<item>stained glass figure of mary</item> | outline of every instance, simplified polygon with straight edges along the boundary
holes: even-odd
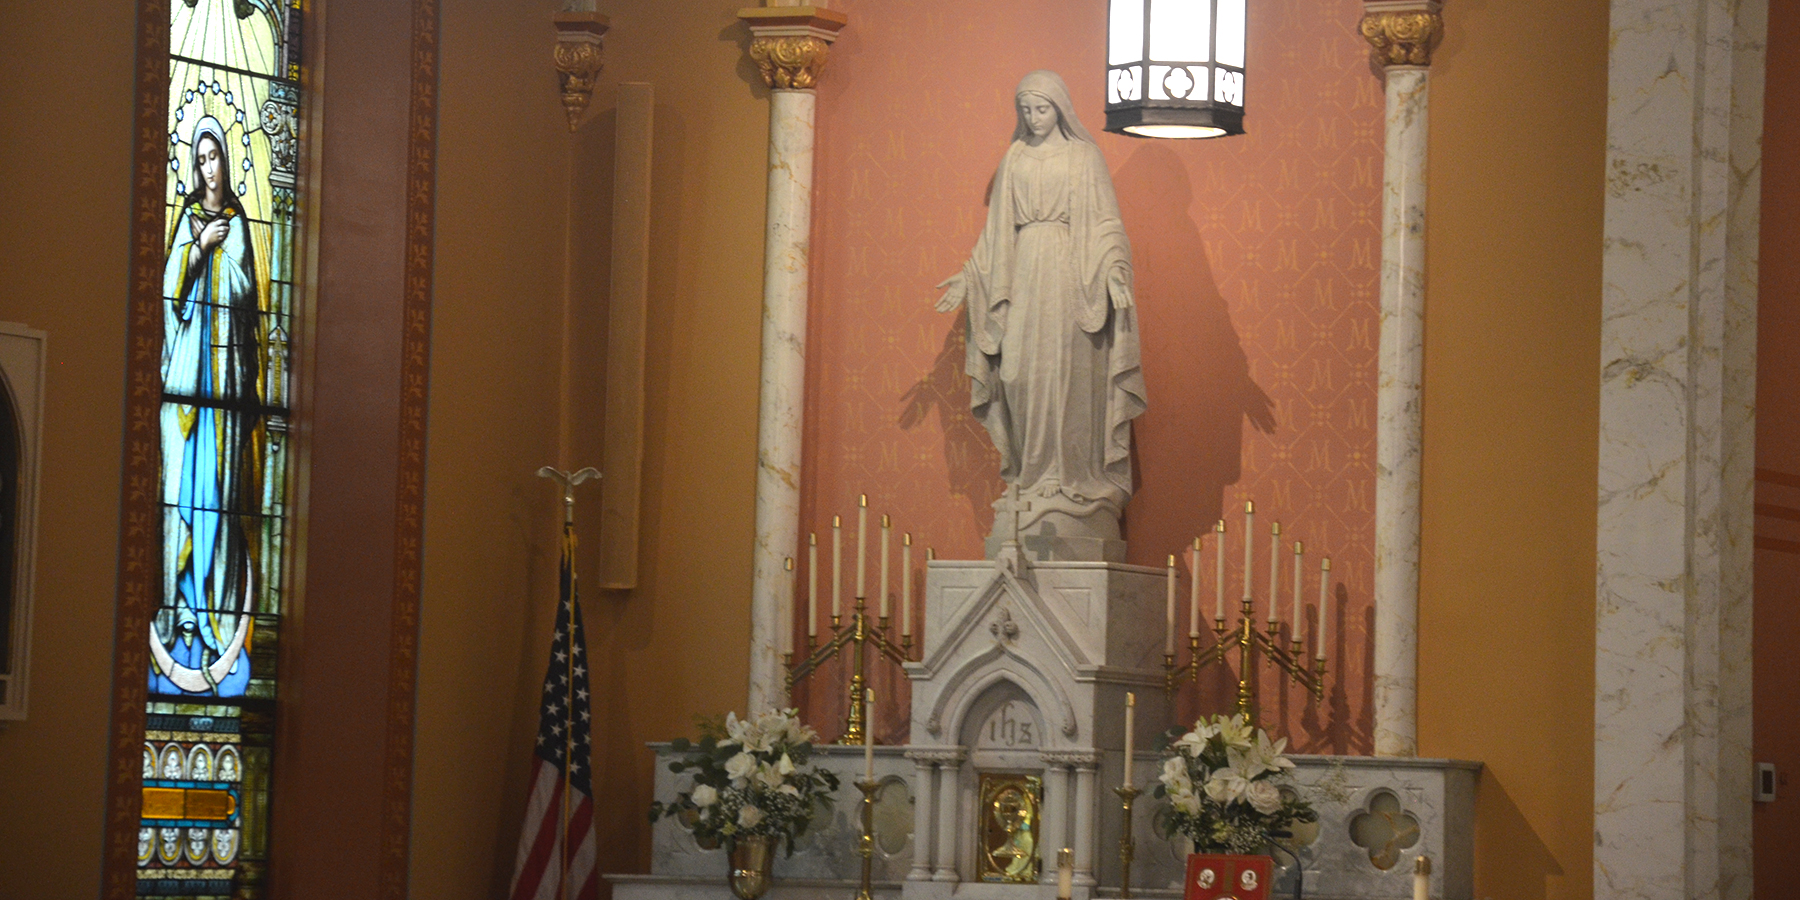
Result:
[[[1018,519],[1026,547],[1040,557],[1082,559],[1123,559],[1119,518],[1133,491],[1130,422],[1146,409],[1133,297],[1130,249],[1105,159],[1074,111],[1065,82],[1055,73],[1041,70],[1025,75],[1015,94],[1016,129],[992,182],[985,224],[962,271],[943,282],[940,312],[967,305],[968,329],[965,370],[971,379],[971,412],[984,424],[1001,458],[1001,476],[1029,506]],[[991,557],[1001,533],[1001,515],[988,545]]]
[[[233,173],[224,127],[212,116],[202,116],[192,128],[192,186],[181,199],[164,272],[165,324],[162,364],[165,398],[161,413],[164,580],[164,606],[151,627],[152,693],[242,696],[252,672],[245,645],[250,630],[249,605],[254,574],[252,529],[260,493],[258,456],[261,402],[260,305],[248,216],[229,183]]]

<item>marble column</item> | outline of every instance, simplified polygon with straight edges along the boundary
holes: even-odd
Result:
[[[1094,873],[1098,851],[1099,825],[1096,813],[1096,770],[1099,763],[1096,755],[1075,761],[1075,812],[1072,845],[1073,849],[1074,885],[1093,887],[1098,884]]]
[[[741,9],[738,14],[753,34],[749,52],[771,92],[762,325],[762,348],[750,639],[749,710],[786,705],[785,676],[779,654],[781,629],[794,627],[782,594],[788,589],[784,560],[797,557],[812,188],[815,88],[830,44],[847,21],[842,13],[813,6],[772,6]]]
[[[1068,828],[1073,806],[1071,769],[1071,761],[1065,753],[1045,750],[1042,755],[1044,767],[1043,782],[1044,796],[1040,811],[1040,835],[1039,844],[1041,863],[1040,883],[1055,884],[1057,875],[1056,868],[1058,850],[1068,845]]]
[[[1594,896],[1599,900],[1740,900],[1751,896],[1751,597],[1758,225],[1767,0],[1614,0],[1611,4],[1601,333],[1595,649]]]
[[[1417,603],[1419,586],[1421,401],[1423,349],[1427,118],[1430,54],[1442,28],[1436,0],[1383,0],[1366,3],[1360,30],[1373,48],[1373,59],[1385,76],[1386,132],[1382,200],[1383,237],[1380,276],[1380,320],[1377,415],[1375,617],[1374,630],[1374,737],[1377,756],[1412,756],[1416,754]]]
[[[932,881],[953,883],[961,881],[957,869],[956,839],[958,831],[961,752],[942,760],[939,767],[939,792],[936,807],[936,828],[937,840]]]
[[[915,780],[913,786],[913,797],[915,818],[913,832],[913,856],[912,865],[906,877],[908,881],[930,881],[933,851],[933,807],[936,796],[934,776],[936,766],[929,755],[907,750],[906,756],[915,763]]]

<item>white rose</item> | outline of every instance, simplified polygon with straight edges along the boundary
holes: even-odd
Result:
[[[747,805],[741,808],[738,817],[738,825],[746,829],[754,828],[764,819],[764,814],[757,806]]]
[[[1258,781],[1249,783],[1244,793],[1245,799],[1259,812],[1266,815],[1271,814],[1279,810],[1282,804],[1282,799],[1279,789],[1272,783],[1268,781]]]
[[[726,763],[725,767],[727,775],[735,781],[748,778],[757,768],[757,763],[753,756],[746,752],[740,752],[729,759]]]
[[[697,806],[702,808],[711,806],[718,801],[718,793],[714,787],[707,785],[698,785],[691,793],[692,802]]]

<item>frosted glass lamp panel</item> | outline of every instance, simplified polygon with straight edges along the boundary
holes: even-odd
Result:
[[[1141,61],[1144,57],[1144,0],[1111,0],[1109,14],[1108,64],[1112,66]]]
[[[1143,100],[1142,83],[1142,66],[1134,66],[1110,69],[1108,75],[1108,104],[1114,104]]]
[[[1211,59],[1211,3],[1206,0],[1150,0],[1150,59],[1177,62],[1205,62]]]
[[[1240,107],[1244,105],[1244,74],[1220,68],[1215,70],[1214,99],[1218,102]]]
[[[1240,68],[1244,66],[1246,38],[1245,17],[1245,0],[1218,0],[1217,11],[1217,63]]]

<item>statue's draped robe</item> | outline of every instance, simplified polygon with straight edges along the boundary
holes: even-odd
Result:
[[[210,214],[197,201],[185,203],[173,234],[164,276],[165,322],[162,368],[165,396],[196,399],[194,403],[165,402],[161,413],[164,574],[164,611],[157,616],[152,639],[160,641],[176,664],[204,672],[208,665],[242,644],[233,638],[245,624],[235,612],[249,608],[261,481],[257,437],[262,417],[253,409],[261,403],[260,309],[248,221],[236,207]],[[230,220],[228,237],[190,266],[189,252],[207,223],[222,216]],[[241,652],[210,693],[241,696],[250,676],[250,660]],[[164,673],[152,671],[150,688],[159,693],[183,693]]]
[[[1106,510],[1115,520],[1131,495],[1130,422],[1146,408],[1134,309],[1114,310],[1107,287],[1109,273],[1117,272],[1130,284],[1130,251],[1104,158],[1092,142],[1071,139],[1033,147],[1018,139],[1008,149],[993,182],[986,224],[963,271],[969,322],[966,369],[971,379],[971,412],[984,423],[1000,453],[1002,478],[1020,488],[1032,506],[1020,523],[1025,527],[1051,511],[1082,517]]]

